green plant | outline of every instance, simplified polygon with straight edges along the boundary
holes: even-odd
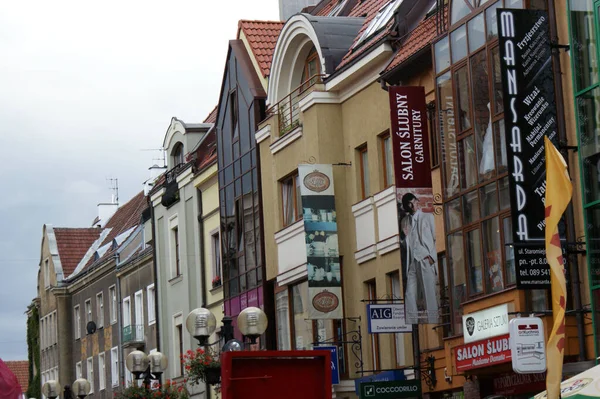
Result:
[[[185,385],[185,381],[179,383],[175,383],[169,380],[168,379],[164,385],[154,385],[152,389],[142,386],[132,385],[114,394],[114,399],[189,399],[189,393]]]
[[[37,398],[41,397],[40,362],[39,327],[39,313],[37,307],[34,305],[30,305],[31,314],[27,320],[27,343],[28,347],[29,379],[30,382],[26,393],[29,398]]]
[[[181,360],[184,366],[189,379],[192,384],[197,384],[201,382],[206,382],[206,377],[207,369],[213,369],[220,368],[220,363],[218,354],[211,349],[204,350],[204,349],[199,348],[195,351],[189,350],[181,356]]]

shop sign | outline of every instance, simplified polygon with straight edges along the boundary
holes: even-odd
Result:
[[[338,346],[316,346],[312,348],[315,350],[326,350],[331,352],[331,378],[332,384],[339,384],[340,380],[339,364],[338,351]]]
[[[412,331],[412,326],[405,323],[404,304],[389,304],[381,305],[369,304],[367,305],[368,325],[368,331],[370,334],[385,333],[408,333]]]
[[[395,399],[417,397],[421,397],[421,384],[420,380],[407,380],[403,381],[373,382],[360,383],[360,390],[359,399]]]
[[[309,299],[308,304],[308,319],[342,319],[343,315],[341,274],[339,253],[332,164],[303,164],[298,166],[302,207],[302,213],[304,222],[307,257]]]
[[[504,363],[511,361],[511,353],[510,348],[509,335],[507,334],[502,336],[490,338],[480,341],[456,347],[454,351],[455,355],[455,363],[457,372],[461,372],[474,369],[491,366],[492,365]]]
[[[512,366],[514,371],[521,374],[532,373],[540,373],[546,371],[546,353],[544,327],[541,318],[535,317],[526,317],[512,319],[509,324],[511,353],[512,357]]]
[[[406,376],[402,370],[390,370],[367,376],[358,378],[354,380],[355,384],[355,391],[356,395],[360,395],[360,386],[362,383],[371,382],[400,381],[406,380]]]
[[[486,338],[502,335],[509,333],[508,304],[504,304],[462,316],[463,321],[464,343],[479,341]]]
[[[493,385],[493,391],[495,394],[507,396],[512,396],[535,393],[539,392],[546,389],[546,374],[544,373],[521,374],[515,373],[507,373],[501,375],[495,376],[492,381]]]
[[[544,144],[545,135],[556,145],[558,141],[557,124],[557,114],[555,103],[554,78],[551,59],[552,54],[549,30],[549,19],[547,11],[506,9],[499,8],[497,12],[500,58],[505,116],[505,134],[512,221],[515,265],[516,265],[517,288],[537,288],[550,286],[550,274],[546,259],[545,246],[545,200],[546,178]]]
[[[435,222],[433,205],[436,201],[433,194],[428,133],[428,121],[424,87],[393,86],[388,89],[390,106],[392,148],[394,163],[396,194],[398,205],[398,220],[400,236],[402,273],[407,279],[404,289],[404,299],[405,318],[407,324],[440,324],[439,292],[436,288],[438,282],[437,269],[437,252],[435,240]]]

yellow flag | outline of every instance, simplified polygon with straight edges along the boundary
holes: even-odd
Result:
[[[567,165],[563,157],[547,137],[545,138],[546,176],[545,211],[545,235],[546,255],[551,274],[551,286],[554,323],[547,346],[547,379],[546,386],[548,399],[558,399],[560,395],[560,385],[562,378],[562,371],[565,341],[566,284],[562,252],[558,230],[558,224],[571,199],[573,188],[567,170]]]

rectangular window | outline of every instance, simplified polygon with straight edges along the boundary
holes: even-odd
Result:
[[[77,362],[76,365],[76,379],[82,378],[83,377],[82,372],[82,364],[81,362]]]
[[[103,327],[104,323],[104,312],[103,297],[103,293],[101,292],[99,293],[98,293],[96,297],[97,317],[97,326],[99,327]]]
[[[130,326],[131,324],[131,307],[130,298],[129,296],[123,299],[123,315],[122,313],[123,321],[123,327]]]
[[[80,325],[81,323],[80,306],[78,305],[74,307],[74,319],[75,335],[75,339],[80,339],[81,335],[81,327]]]
[[[430,160],[432,169],[440,165],[440,157],[439,138],[437,134],[435,119],[436,109],[436,105],[435,101],[430,101],[427,105],[428,127],[430,144]]]
[[[141,290],[136,292],[134,298],[135,320],[135,325],[139,326],[143,326],[144,325],[143,308],[143,291]]]
[[[392,148],[392,141],[391,137],[389,133],[382,137],[381,141],[382,147],[382,160],[384,183],[384,188],[394,185],[394,170]]]
[[[212,263],[213,273],[213,288],[220,286],[222,282],[221,262],[220,249],[220,235],[218,231],[211,236]]]
[[[287,288],[286,290],[276,293],[275,297],[276,297],[277,343],[277,350],[290,350],[292,349],[290,341],[290,330],[289,307],[289,296]]]
[[[50,286],[50,274],[49,261],[47,258],[44,262],[44,274],[45,288],[49,288]]]
[[[358,150],[359,152],[360,174],[360,187],[361,191],[362,199],[365,199],[370,196],[370,184],[369,173],[368,156],[367,147],[365,146]]]
[[[92,322],[92,312],[91,299],[87,299],[85,302],[85,311],[86,315],[85,318],[86,326],[91,320]]]
[[[181,275],[180,256],[180,251],[179,247],[180,243],[179,238],[178,225],[171,229],[172,243],[172,249],[174,252],[172,256],[173,257],[173,261],[172,276],[173,278]]]
[[[106,387],[106,380],[105,359],[105,355],[104,353],[100,353],[98,357],[99,382],[99,390],[104,390]]]
[[[90,393],[91,395],[94,391],[94,374],[93,361],[93,357],[91,357],[87,359],[87,379],[90,383]]]
[[[183,335],[182,324],[179,324],[175,326],[176,334],[176,344],[177,348],[176,359],[180,359],[184,352],[184,346]],[[184,364],[178,361],[179,365],[177,368],[178,376],[183,376],[184,374]]]
[[[283,212],[283,225],[286,226],[292,224],[299,219],[302,214],[301,209],[302,209],[300,192],[299,179],[297,171],[295,174],[286,178],[281,181],[282,202]]]
[[[155,303],[155,286],[156,285],[152,284],[147,287],[147,295],[148,321],[148,325],[154,324],[156,320],[156,316],[155,314],[156,310]]]
[[[118,347],[114,347],[112,348],[111,349],[111,378],[112,386],[115,387],[119,385],[119,364],[118,351]]]
[[[117,320],[117,300],[116,287],[112,285],[109,289],[110,311],[110,320],[111,324],[116,322]]]

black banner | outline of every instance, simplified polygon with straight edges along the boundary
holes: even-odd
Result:
[[[541,288],[550,286],[550,273],[545,254],[545,196],[546,178],[544,144],[545,135],[556,145],[558,140],[554,85],[551,57],[551,46],[548,26],[550,22],[546,11],[532,10],[497,9],[501,71],[502,77],[506,130],[505,134],[507,147],[515,261],[518,288]]]

